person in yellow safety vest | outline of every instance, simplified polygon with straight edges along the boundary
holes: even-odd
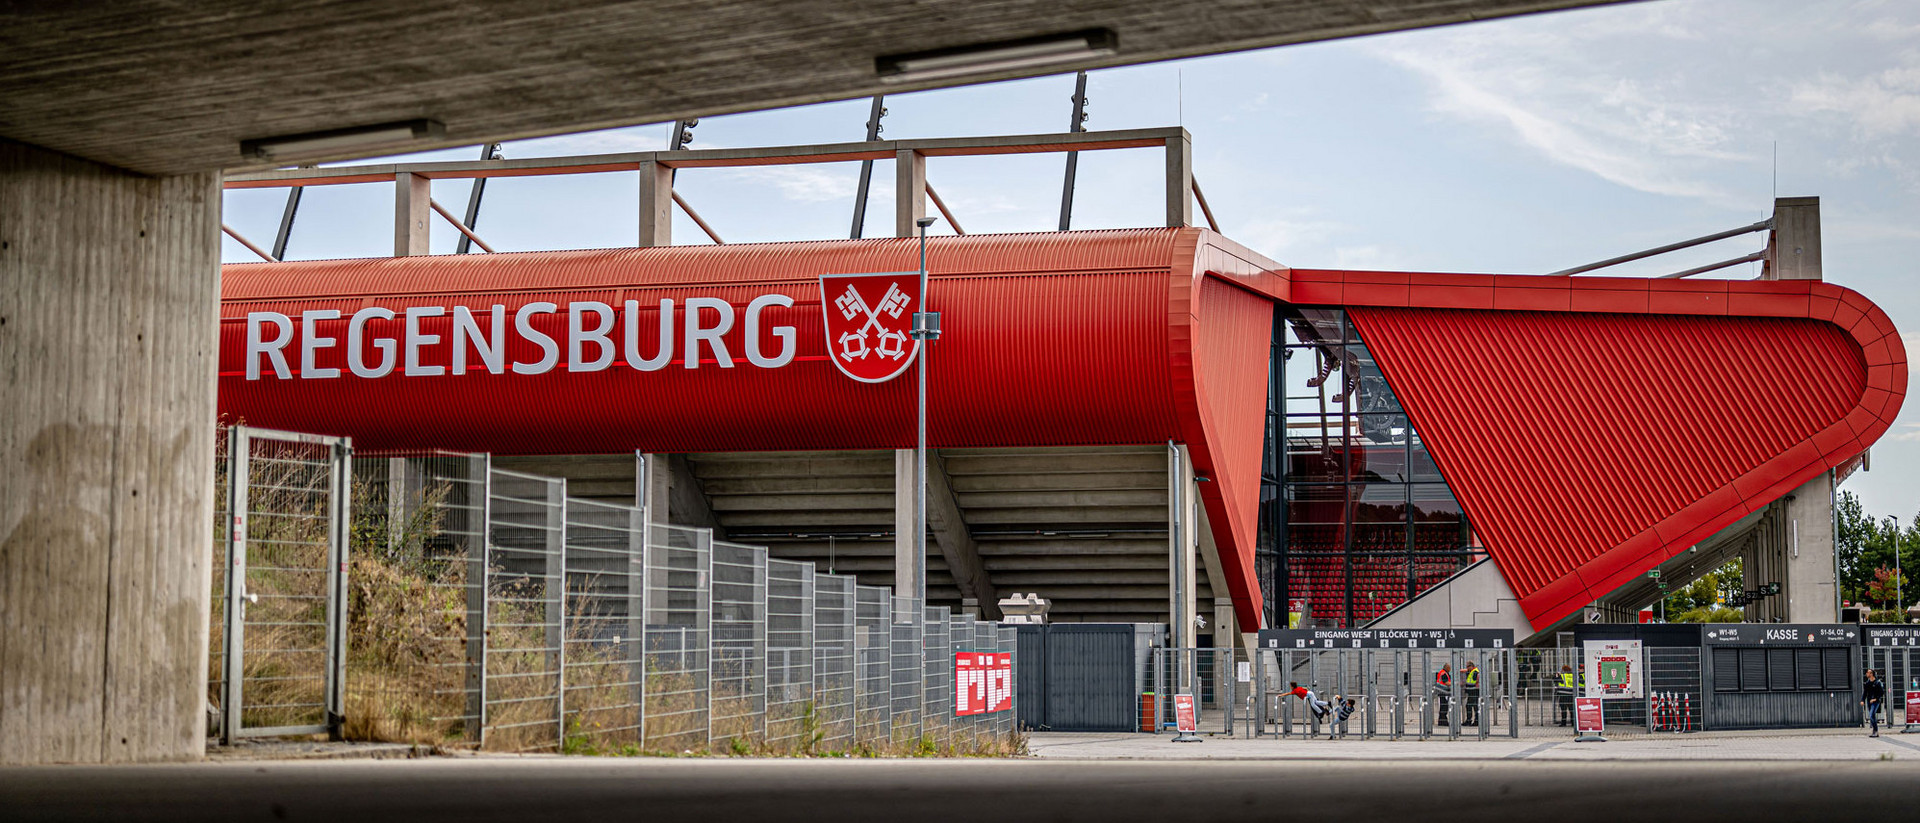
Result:
[[[1474,662],[1468,660],[1462,673],[1463,701],[1463,726],[1477,726],[1479,722],[1478,700],[1480,695],[1480,671]]]
[[[1554,687],[1554,691],[1558,713],[1557,725],[1566,726],[1571,724],[1574,716],[1574,699],[1576,691],[1576,677],[1570,665],[1563,665]]]
[[[1452,692],[1452,678],[1449,664],[1443,664],[1439,671],[1435,673],[1433,681],[1433,691],[1438,708],[1436,724],[1446,724],[1448,720],[1450,703]]]

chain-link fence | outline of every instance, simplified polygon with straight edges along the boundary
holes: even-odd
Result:
[[[640,752],[1009,751],[1016,747],[1009,712],[953,718],[954,652],[962,648],[1012,649],[997,625],[960,618],[844,576],[818,573],[811,563],[770,559],[765,548],[715,541],[707,530],[648,524],[640,508],[568,497],[565,481],[494,469],[487,455],[419,453],[350,460],[344,441],[255,431],[232,441],[248,459],[240,470],[225,451],[215,557],[231,573],[218,576],[210,695],[238,734],[331,732],[353,738],[473,745],[503,751]],[[228,475],[244,477],[237,505]]]

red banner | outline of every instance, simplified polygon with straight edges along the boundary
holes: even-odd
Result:
[[[1906,691],[1905,696],[1905,723],[1909,725],[1920,725],[1920,691]]]
[[[1012,653],[958,652],[955,656],[955,714],[959,717],[1010,710],[1012,706],[1013,686]]]
[[[1602,700],[1598,698],[1579,697],[1575,699],[1576,705],[1576,730],[1580,735],[1593,734],[1597,735],[1603,733],[1603,721]]]
[[[1175,698],[1176,727],[1178,732],[1184,734],[1197,733],[1197,721],[1194,700],[1194,696],[1190,694],[1177,694]]]

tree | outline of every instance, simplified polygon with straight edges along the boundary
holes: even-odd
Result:
[[[1742,560],[1735,558],[1726,564],[1668,595],[1665,606],[1668,621],[1679,623],[1738,622],[1741,612],[1724,606],[1727,597],[1732,593],[1741,590],[1743,569]]]
[[[1905,592],[1907,582],[1903,573],[1897,575],[1894,569],[1882,566],[1874,570],[1873,577],[1866,587],[1864,600],[1884,608],[1894,608],[1896,602]]]

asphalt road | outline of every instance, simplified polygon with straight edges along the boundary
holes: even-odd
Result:
[[[1260,821],[1553,821],[1742,821],[1839,820],[1864,814],[1875,820],[1911,820],[1920,804],[1920,761],[1813,763],[1719,762],[1706,763],[1358,762],[753,761],[554,758],[391,761],[214,763],[123,767],[0,768],[0,820],[16,823],[44,820],[278,820],[341,823],[452,821],[607,820],[692,821],[834,820],[900,823],[1153,820]]]

